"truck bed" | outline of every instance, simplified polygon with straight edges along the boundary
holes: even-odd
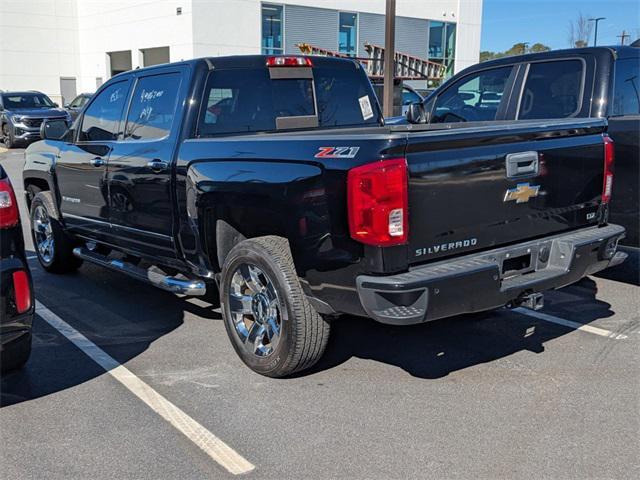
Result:
[[[331,128],[219,137],[188,140],[185,160],[204,155],[212,161],[211,152],[216,152],[215,158],[275,162],[285,164],[302,162],[320,165],[326,177],[332,171],[343,175],[353,167],[382,158],[406,157],[409,173],[409,245],[403,249],[404,264],[417,264],[570,230],[602,221],[599,205],[603,179],[603,133],[606,128],[606,119],[566,119],[550,121],[521,121],[420,125],[401,125],[335,129]],[[538,164],[533,172],[508,179],[506,168],[507,156],[534,152]],[[334,189],[331,203],[332,217],[331,234],[343,233],[340,223],[346,223],[346,199],[343,191]],[[327,146],[359,147],[354,158],[317,158],[312,155]],[[509,189],[525,188],[537,188],[537,196],[525,201],[507,201],[504,196]],[[243,164],[242,181],[251,181],[252,175]]]

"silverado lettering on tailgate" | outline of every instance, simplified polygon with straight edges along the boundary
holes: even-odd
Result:
[[[457,250],[458,249],[471,247],[477,245],[477,238],[469,238],[471,239],[460,240],[453,242],[444,243],[423,248],[416,249],[415,256],[429,255],[447,251]]]

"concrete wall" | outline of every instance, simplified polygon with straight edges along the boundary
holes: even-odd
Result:
[[[423,58],[427,58],[428,31],[421,31],[420,28],[427,25],[423,19],[457,23],[456,57],[454,68],[456,72],[479,61],[482,12],[483,0],[398,0],[396,6],[397,23],[396,28],[396,48],[400,51],[418,56]],[[384,18],[379,16],[385,14],[385,0],[279,0],[267,1],[263,3],[285,4],[285,26],[289,23],[286,18],[288,9],[286,5],[292,5],[343,11],[361,12],[359,20],[359,55],[366,55],[363,46],[364,41],[384,45]],[[321,34],[311,31],[317,26],[315,18],[311,15],[308,26],[309,37],[316,37]],[[261,0],[241,0],[246,10],[251,2],[259,8]],[[304,31],[305,25],[298,25],[295,32],[295,42],[299,42],[299,32]],[[260,51],[260,34],[258,26],[258,36],[255,40],[256,53]],[[285,44],[290,47],[289,31],[285,28]],[[331,33],[337,40],[337,31]],[[324,35],[324,43],[330,44]],[[310,39],[305,41],[313,43]]]
[[[397,0],[396,5],[396,13],[398,16],[439,20],[448,21],[456,21],[458,13],[458,0]],[[385,0],[281,0],[270,2],[268,0],[264,3],[287,4],[301,5],[346,11],[376,13],[381,14],[385,14]],[[481,7],[482,0],[467,0],[471,2],[477,1]],[[261,0],[251,0],[259,4]]]
[[[328,30],[327,25],[334,24],[335,11],[345,11],[362,12],[359,21],[359,55],[365,55],[362,43],[369,37],[371,42],[384,43],[384,22],[380,16],[385,14],[385,0],[263,0],[268,3],[285,5],[285,20],[284,40],[286,53],[297,52],[294,44],[303,41],[327,48],[337,49],[337,25]],[[193,0],[194,56],[241,54],[255,54],[261,51],[261,0]],[[412,19],[427,19],[458,23],[455,71],[478,61],[480,48],[480,30],[482,14],[482,0],[397,0],[397,44],[407,52],[426,58],[428,32],[420,32],[419,27],[427,23]],[[406,29],[410,30],[410,40],[401,35]],[[288,13],[295,17],[295,21],[288,17]],[[307,24],[298,22],[307,19]],[[421,41],[425,44],[421,51]]]
[[[95,0],[0,0],[0,89],[35,89],[43,91],[59,102],[60,77],[76,77],[78,92],[95,91],[97,79],[108,80],[111,69],[108,52],[131,51],[131,67],[143,66],[142,50],[159,47],[169,47],[171,61],[207,56],[261,53],[261,0]],[[427,34],[419,30],[425,19],[440,20],[458,23],[455,71],[477,62],[479,56],[482,0],[398,0],[397,8],[398,22],[398,28],[408,28],[415,40],[400,39],[403,30],[398,32],[398,46],[419,55]],[[382,39],[385,31],[378,15],[384,14],[385,0],[280,0],[273,3],[296,6],[289,12],[317,12],[306,7],[321,7],[333,19],[336,10],[360,12],[359,41],[359,54],[363,55],[362,43],[368,35],[373,42]],[[305,23],[287,27],[287,10],[285,6],[285,43],[289,48],[294,41],[308,41],[321,34],[329,47],[337,43],[337,20],[334,30],[314,32],[317,27],[312,14]],[[364,26],[366,18],[379,20],[372,26]],[[183,9],[181,15],[177,15],[176,7]]]
[[[143,56],[141,50],[156,47],[169,47],[171,61],[193,58],[192,2],[188,0],[173,1],[162,0],[151,3],[147,0],[121,0],[97,1],[77,0],[78,34],[80,50],[79,90],[94,91],[97,77],[109,78],[111,70],[106,52],[130,51],[132,68],[143,67]],[[182,15],[176,15],[176,9],[179,5],[182,9]]]
[[[467,67],[478,63],[479,59],[481,36],[482,4],[482,0],[458,0],[458,18],[456,48],[455,63],[454,68],[456,73]]]
[[[193,43],[194,57],[231,55],[236,54],[260,54],[261,36],[261,9],[259,0],[193,0]]]
[[[60,88],[60,77],[77,77],[80,62],[79,55],[79,41],[77,33],[76,0],[19,0],[17,1],[0,1],[0,90],[40,90],[50,95],[55,102],[61,103]]]

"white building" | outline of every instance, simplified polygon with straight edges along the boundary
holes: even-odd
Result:
[[[120,71],[166,62],[205,56],[266,53],[300,53],[295,44],[303,42],[326,49],[365,57],[364,43],[384,45],[385,0],[158,0],[0,0],[0,90],[41,90],[57,101],[70,101],[77,92],[92,92],[112,75]],[[478,61],[483,0],[397,0],[396,50],[416,56],[450,64],[449,71],[457,71]]]

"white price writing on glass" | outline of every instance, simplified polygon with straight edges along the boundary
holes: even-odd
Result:
[[[141,103],[148,102],[160,97],[163,96],[164,92],[163,90],[155,90],[147,91],[143,89],[141,93],[140,98]]]

